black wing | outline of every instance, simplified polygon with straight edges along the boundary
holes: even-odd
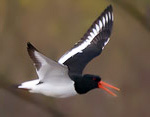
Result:
[[[102,51],[104,47],[108,42],[110,38],[111,33],[113,24],[113,12],[112,7],[111,5],[107,7],[103,12],[95,21],[84,36],[81,39],[74,47],[60,58],[58,62],[61,64],[67,65],[69,69],[69,73],[74,74],[82,74],[82,72],[85,67],[88,63],[90,61],[95,57],[99,55]]]

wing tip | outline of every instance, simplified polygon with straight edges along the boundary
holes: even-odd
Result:
[[[29,42],[27,42],[27,50],[30,51],[39,51]]]
[[[111,4],[107,6],[106,10],[113,11],[113,8]]]
[[[113,8],[111,4],[109,5],[108,5],[102,13],[101,15],[103,15],[109,12],[112,13],[113,12]]]
[[[30,57],[34,63],[35,66],[37,70],[39,70],[41,66],[41,64],[38,59],[37,59],[35,55],[35,51],[40,52],[29,42],[27,42],[27,50]]]
[[[34,52],[37,51],[39,51],[29,42],[27,42],[27,50],[29,55],[33,60],[34,56]]]

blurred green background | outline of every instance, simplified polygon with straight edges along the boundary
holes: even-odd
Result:
[[[83,117],[150,117],[150,40],[150,0],[81,0],[0,0],[0,117],[33,117],[54,117],[56,116]],[[120,88],[120,93],[116,92],[118,96],[117,98],[113,97],[102,90],[96,89],[84,95],[71,97],[64,99],[56,99],[37,94],[30,94],[24,91],[13,88],[12,85],[21,83],[25,81],[33,79],[37,77],[34,67],[26,51],[26,43],[29,41],[42,52],[51,59],[57,60],[80,39],[93,22],[109,4],[113,4],[114,14],[114,26],[110,41],[101,55],[88,64],[83,73],[88,73],[100,75],[103,80]]]

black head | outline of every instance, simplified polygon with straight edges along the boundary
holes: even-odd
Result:
[[[85,74],[87,75],[81,76],[74,76],[75,81],[74,79],[75,83],[74,86],[75,84],[75,90],[78,92],[76,93],[82,94],[87,93],[89,91],[93,89],[98,88],[98,84],[101,80],[102,79],[98,76],[92,75]]]

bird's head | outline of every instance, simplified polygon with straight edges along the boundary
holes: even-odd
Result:
[[[91,90],[96,88],[100,88],[106,91],[112,95],[115,96],[117,95],[111,91],[107,88],[105,87],[108,87],[119,91],[120,89],[109,84],[102,81],[100,76],[86,74],[79,78],[74,78],[76,79],[75,82],[75,88],[77,92],[77,93],[82,94],[84,94]]]

